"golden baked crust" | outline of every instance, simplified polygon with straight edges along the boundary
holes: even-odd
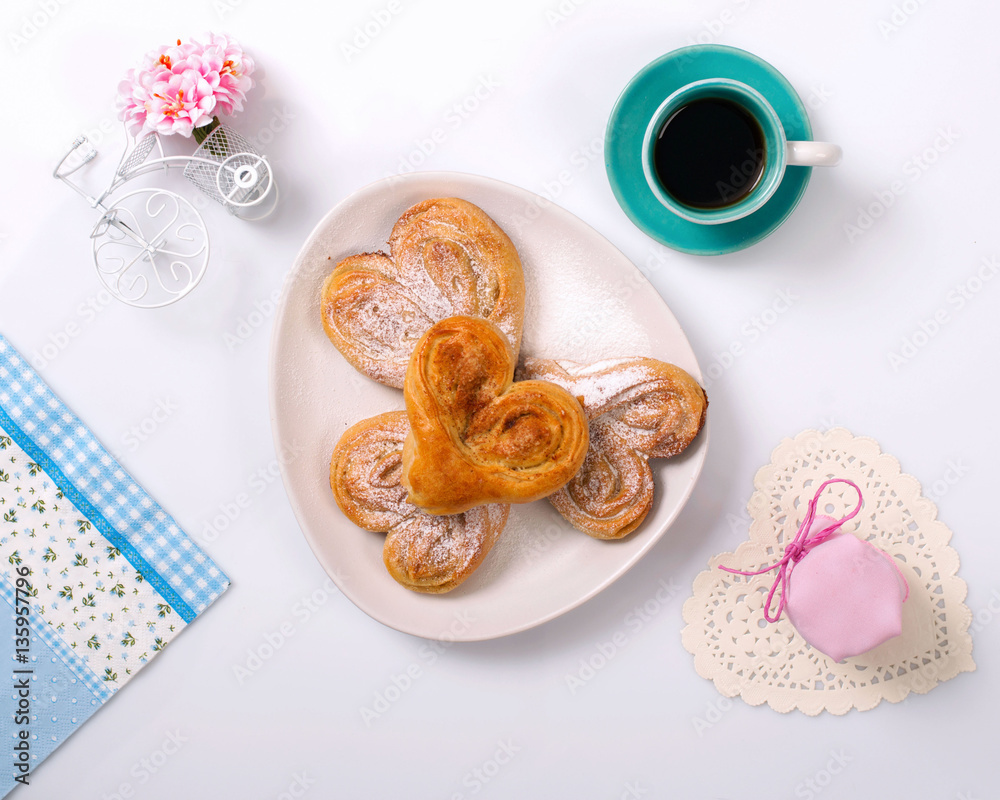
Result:
[[[526,503],[548,495],[565,485],[582,465],[589,443],[586,417],[577,399],[554,383],[533,380],[512,384],[515,357],[503,333],[487,320],[458,315],[435,324],[424,335],[414,350],[403,388],[411,430],[404,447],[402,484],[409,490],[409,501],[433,514],[454,514],[484,503]]]
[[[339,263],[323,284],[321,295],[322,323],[327,336],[353,366],[374,380],[401,389],[413,347],[424,332],[436,321],[458,314],[488,318],[507,336],[516,355],[520,345],[524,318],[525,290],[521,261],[507,234],[483,211],[472,203],[456,198],[434,198],[411,207],[397,220],[389,238],[389,253],[368,253],[350,256]]]
[[[577,528],[599,539],[618,539],[637,529],[652,507],[654,491],[653,476],[648,464],[648,458],[675,456],[687,448],[704,425],[708,402],[704,391],[686,371],[674,365],[649,358],[629,358],[601,362],[587,366],[571,362],[526,359],[518,377],[541,379],[559,384],[580,399],[589,419],[591,444],[584,465],[568,485],[548,498],[563,517]]]
[[[509,506],[495,504],[478,507],[462,514],[432,517],[406,501],[406,491],[400,484],[403,443],[409,431],[406,412],[385,413],[358,423],[346,431],[334,449],[330,466],[330,484],[339,507],[352,522],[367,530],[387,533],[382,558],[391,576],[405,587],[418,592],[443,593],[457,587],[475,571],[492,547],[506,524]]]

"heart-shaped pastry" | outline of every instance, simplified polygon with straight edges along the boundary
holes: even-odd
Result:
[[[334,449],[330,466],[330,484],[339,507],[352,522],[369,531],[387,532],[383,553],[384,565],[395,580],[411,590],[428,593],[443,593],[455,588],[472,574],[490,551],[506,523],[510,506],[496,504],[481,506],[462,514],[443,516],[431,516],[406,501],[406,491],[400,484],[403,443],[409,431],[406,412],[385,413],[358,423],[347,430]]]
[[[507,234],[483,211],[471,203],[454,197],[425,200],[407,210],[397,221],[389,238],[389,255],[379,252],[354,255],[339,262],[322,286],[321,309],[323,327],[328,337],[354,367],[379,382],[401,389],[414,345],[433,323],[457,314],[481,317],[495,323],[511,343],[516,355],[520,345],[524,317],[525,291],[521,261]]]
[[[525,503],[547,496],[564,486],[582,466],[589,444],[587,419],[577,398],[553,383],[535,380],[512,383],[516,358],[504,334],[488,320],[459,315],[434,324],[416,345],[407,371],[404,392],[411,432],[404,447],[402,483],[409,491],[409,501],[433,514],[455,514],[485,503]]]
[[[562,386],[581,401],[589,421],[591,444],[582,468],[565,487],[549,497],[550,502],[571,525],[598,539],[618,539],[632,532],[643,522],[653,505],[654,483],[648,459],[675,456],[687,448],[704,425],[708,403],[704,391],[688,373],[675,365],[649,358],[637,357],[604,361],[589,365],[527,358],[518,376],[546,380]]]

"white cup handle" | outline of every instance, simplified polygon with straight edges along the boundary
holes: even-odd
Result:
[[[842,160],[842,150],[840,146],[831,143],[812,141],[787,141],[787,166],[836,166]]]

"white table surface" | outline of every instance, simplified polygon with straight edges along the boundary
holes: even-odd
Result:
[[[3,85],[0,329],[28,358],[61,341],[40,374],[197,540],[223,505],[248,491],[252,505],[205,547],[234,580],[229,592],[47,761],[15,798],[268,798],[639,797],[728,798],[995,797],[1000,625],[992,623],[1000,592],[1000,542],[992,521],[1000,280],[974,283],[982,259],[1000,256],[995,35],[1000,9],[989,4],[904,2],[802,4],[775,0],[661,3],[648,0],[477,3],[413,0],[299,5],[230,0],[157,3],[8,0],[0,12]],[[577,214],[644,268],[685,329],[704,369],[736,341],[746,350],[711,387],[712,440],[701,481],[673,529],[624,579],[566,616],[507,639],[435,649],[368,618],[328,584],[296,524],[277,473],[266,398],[271,305],[303,240],[327,210],[362,185],[408,168],[418,143],[439,128],[446,134],[419,167],[484,174],[538,192]],[[710,555],[733,548],[745,533],[730,527],[751,494],[753,474],[783,437],[836,424],[875,438],[937,499],[941,518],[952,528],[976,624],[974,655],[979,667],[923,695],[861,713],[813,718],[723,700],[680,644],[681,606]],[[102,302],[87,239],[94,212],[49,174],[67,144],[85,130],[109,156],[90,166],[103,180],[123,139],[111,104],[117,82],[148,48],[207,30],[229,31],[256,57],[262,72],[236,127],[261,141],[283,184],[275,218],[256,227],[205,206],[214,252],[205,282],[185,301],[156,313]],[[844,145],[843,165],[815,173],[801,206],[776,234],[742,253],[709,259],[671,252],[635,228],[614,201],[600,155],[605,123],[620,90],[640,67],[667,51],[697,41],[730,44],[756,52],[784,73],[810,106],[815,135]],[[592,681],[574,693],[566,680],[599,646],[624,632],[626,643]],[[785,289],[796,296],[793,306],[752,343],[741,330]],[[941,310],[948,319],[905,364],[893,366],[889,357]],[[282,628],[293,634],[242,683],[233,669]],[[628,615],[655,595],[663,579],[682,588],[636,631]],[[408,672],[417,675],[383,714],[367,725],[361,711]],[[887,191],[896,195],[868,230],[851,237],[844,227]],[[129,432],[159,409],[155,429],[140,442]],[[378,18],[388,19],[366,44],[355,30]],[[959,285],[979,287],[960,308],[953,298]],[[478,107],[453,122],[460,104]],[[309,611],[301,598],[323,599]]]

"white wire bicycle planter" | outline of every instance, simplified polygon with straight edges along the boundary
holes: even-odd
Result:
[[[176,302],[194,289],[205,274],[209,257],[209,237],[203,218],[190,201],[172,190],[152,187],[138,188],[110,201],[110,197],[131,179],[172,168],[181,168],[186,178],[240,219],[263,219],[274,210],[279,194],[269,162],[246,139],[226,125],[218,125],[191,155],[166,156],[156,132],[128,142],[109,186],[94,197],[68,178],[96,157],[97,150],[84,135],[77,138],[53,171],[53,176],[72,188],[102,213],[91,233],[94,263],[102,283],[115,298],[135,307],[156,308]],[[67,162],[75,153],[80,162],[67,166]],[[149,158],[155,146],[158,157]]]

